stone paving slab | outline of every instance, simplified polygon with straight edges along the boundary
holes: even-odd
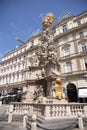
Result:
[[[23,123],[21,122],[13,122],[9,124],[10,123],[4,122],[1,121],[0,124],[0,130],[27,130],[27,129],[23,127]],[[68,130],[81,130],[77,128],[73,128],[75,129],[65,129]],[[87,130],[87,126],[85,126],[84,130]],[[42,130],[44,129],[37,128],[37,130]],[[59,130],[60,130],[60,129],[59,128]],[[63,130],[64,130],[64,129],[63,128]]]
[[[75,130],[81,130],[77,128],[74,128],[76,129],[72,129]],[[87,130],[87,126],[83,129],[86,130]]]
[[[73,128],[75,129],[56,129],[59,130],[82,130],[78,128]],[[42,130],[44,129],[39,128],[36,130]],[[85,127],[84,130],[87,130],[87,127]],[[54,130],[55,130],[55,129],[54,128]]]
[[[13,122],[10,124],[6,122],[0,122],[0,130],[26,130],[26,128],[23,128],[23,123],[19,122]]]

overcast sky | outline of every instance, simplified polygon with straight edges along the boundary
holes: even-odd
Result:
[[[44,17],[48,12],[52,12],[54,14],[55,18],[55,25],[58,21],[59,16],[63,15],[64,13],[68,11],[73,15],[77,15],[86,10],[87,10],[87,0],[0,0],[0,61],[3,54],[4,54],[14,49],[18,45],[22,45],[14,38],[18,37],[24,41],[24,42],[27,41],[32,34],[33,33],[39,29],[41,32],[42,30],[42,26],[41,22],[42,22],[40,17],[40,13],[42,13]]]

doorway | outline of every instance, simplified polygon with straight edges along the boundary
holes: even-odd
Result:
[[[69,83],[67,86],[67,96],[68,102],[78,102],[78,97],[76,85],[72,83]]]

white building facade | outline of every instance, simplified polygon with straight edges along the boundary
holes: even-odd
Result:
[[[19,47],[16,48],[16,49],[9,52],[3,56],[2,61],[0,64],[0,89],[1,95],[6,95],[4,96],[8,95],[5,93],[11,93],[12,89],[15,88],[22,88],[22,90],[25,85],[25,80],[24,71],[26,64],[25,60],[26,58],[26,45],[26,44]]]

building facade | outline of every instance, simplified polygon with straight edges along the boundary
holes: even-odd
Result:
[[[52,44],[55,46],[54,51],[56,54],[58,62],[60,66],[59,73],[60,73],[64,76],[63,85],[64,89],[70,88],[69,84],[73,84],[79,92],[79,97],[81,101],[84,96],[87,103],[87,55],[87,10],[76,16],[71,16],[71,14],[70,13],[66,13],[59,19],[58,24],[53,27],[50,32],[50,38],[52,38]],[[22,101],[28,98],[32,98],[37,85],[36,84],[37,79],[40,79],[44,76],[42,75],[43,71],[44,70],[40,69],[39,63],[38,56],[36,55],[39,48],[39,45],[43,44],[44,40],[42,36],[43,36],[43,31],[33,36],[26,42],[26,43],[20,46],[4,55],[0,64],[0,85],[1,95],[5,95],[6,91],[10,92],[12,88],[21,88],[24,98],[22,95]],[[82,90],[80,93],[80,89]],[[85,89],[85,94],[84,92]]]
[[[86,11],[74,17],[70,16],[72,17],[67,18],[64,20],[60,21],[58,25],[57,25],[55,29],[56,31],[55,36],[56,34],[56,38],[55,39],[58,44],[58,58],[61,65],[61,70],[60,70],[63,75],[65,75],[64,86],[67,86],[68,83],[71,82],[75,85],[78,90],[79,97],[84,97],[85,94],[83,94],[84,92],[80,93],[80,88],[85,88],[87,87],[87,13]],[[87,90],[85,89],[84,89],[85,93],[87,98]],[[81,90],[82,92],[82,89]]]
[[[26,64],[25,60],[26,56],[26,45],[26,44],[19,47],[16,48],[16,49],[9,52],[3,56],[2,61],[0,64],[0,89],[1,95],[6,96],[7,96],[7,93],[14,95],[14,92],[12,91],[16,91],[19,88],[23,89],[23,88],[25,85],[25,79],[23,71],[24,71]]]

